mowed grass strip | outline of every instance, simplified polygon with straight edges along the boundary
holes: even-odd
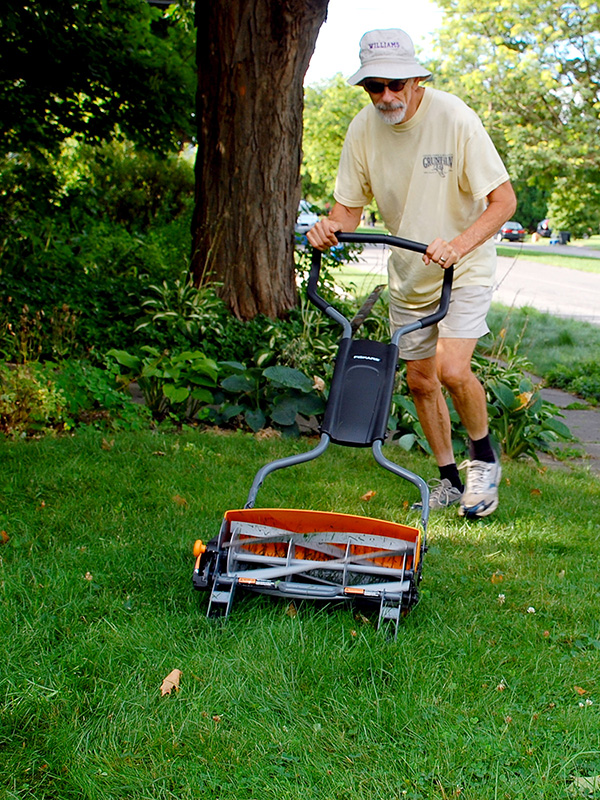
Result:
[[[510,247],[498,245],[496,249],[498,255],[521,261],[539,262],[553,266],[579,270],[587,272],[600,273],[600,258],[590,257],[579,251],[577,245],[571,246],[572,253],[568,254],[554,253],[550,245],[544,253],[539,250],[534,251],[527,247]]]
[[[266,461],[311,447],[309,440],[256,440],[252,435],[191,431],[110,435],[90,431],[63,438],[0,443],[0,528],[6,532],[0,549],[1,647],[0,797],[48,799],[163,798],[387,800],[391,798],[563,798],[574,777],[600,774],[600,638],[597,566],[600,553],[600,483],[586,471],[542,471],[532,463],[504,463],[501,506],[489,521],[465,522],[452,509],[431,518],[421,602],[403,622],[396,642],[375,631],[372,614],[306,602],[291,610],[287,602],[252,595],[240,596],[226,625],[205,619],[207,597],[191,589],[192,541],[216,536],[224,510],[243,506],[255,470]],[[408,508],[416,489],[377,467],[368,451],[332,447],[320,460],[270,475],[259,495],[259,504],[336,510],[417,524],[419,519]],[[388,455],[429,479],[436,473],[431,460],[389,446]],[[180,691],[161,698],[161,681],[174,668],[182,670]]]

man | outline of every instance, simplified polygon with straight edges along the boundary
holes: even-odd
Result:
[[[394,329],[434,311],[438,304],[442,279],[441,269],[455,264],[454,288],[448,316],[438,325],[401,337],[400,356],[407,362],[407,379],[421,423],[439,467],[440,478],[431,488],[430,507],[437,510],[458,502],[460,515],[474,518],[487,516],[497,508],[501,468],[490,442],[485,391],[471,370],[471,360],[478,338],[488,332],[486,317],[491,301],[495,268],[495,248],[491,238],[516,209],[516,200],[505,167],[476,114],[458,98],[421,84],[432,74],[417,62],[411,38],[400,29],[369,31],[360,40],[361,67],[349,80],[350,85],[362,85],[373,101],[354,118],[346,135],[334,195],[336,202],[328,217],[320,220],[307,234],[310,244],[322,250],[337,244],[335,231],[355,231],[365,206],[374,198],[387,228],[393,235],[430,243],[424,256],[393,248],[389,262],[390,319]],[[464,487],[452,451],[450,419],[441,387],[446,388],[470,438],[470,454]]]

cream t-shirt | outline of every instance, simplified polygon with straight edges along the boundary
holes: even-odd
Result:
[[[375,197],[382,219],[391,234],[427,244],[439,237],[449,241],[467,229],[486,209],[486,195],[510,178],[503,163],[476,113],[457,97],[426,86],[423,97],[415,115],[405,123],[390,125],[381,119],[372,104],[361,110],[350,124],[342,152],[334,195],[338,202],[353,208],[365,206]],[[421,255],[392,247],[389,263],[389,287],[391,299],[403,306],[417,309],[439,298],[443,270],[436,264],[424,265]],[[461,259],[455,267],[454,286],[493,286],[496,262],[494,242],[489,240]]]

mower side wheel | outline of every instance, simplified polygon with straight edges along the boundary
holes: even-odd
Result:
[[[206,552],[206,546],[201,539],[195,541],[193,548],[193,554],[195,558],[196,558]]]

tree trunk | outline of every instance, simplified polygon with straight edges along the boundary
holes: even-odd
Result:
[[[198,68],[198,148],[196,164],[196,203],[192,226],[193,247],[191,268],[197,285],[208,279],[220,283],[219,292],[237,317],[250,320],[260,312],[274,318],[282,315],[296,304],[294,265],[294,227],[300,195],[300,178],[303,100],[303,81],[320,27],[325,18],[328,0],[213,0],[196,5],[198,36],[197,64]]]

